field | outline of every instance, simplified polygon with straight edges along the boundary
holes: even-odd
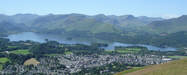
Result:
[[[170,58],[182,59],[187,58],[187,56],[167,56]]]
[[[187,59],[186,58],[181,60],[171,61],[172,62],[162,64],[149,66],[145,67],[144,68],[134,72],[125,74],[126,73],[117,74],[120,75],[186,75],[187,73]]]
[[[9,49],[16,48],[18,47],[16,46],[8,46]]]
[[[7,59],[9,58],[2,57],[4,58],[0,58],[0,64],[3,64],[11,60]]]
[[[13,50],[15,51],[10,51],[10,53],[17,54],[25,55],[30,54],[29,50]]]
[[[3,68],[3,65],[1,63],[0,66],[0,72]]]
[[[73,53],[69,51],[66,51],[64,54],[68,55]]]
[[[64,54],[45,54],[45,56],[57,56],[62,55]],[[71,51],[67,51],[63,53],[66,55],[72,54],[72,52]]]
[[[43,54],[46,56],[58,56],[63,54]]]
[[[114,50],[118,53],[136,53],[142,50],[139,48],[127,48],[125,49]]]
[[[112,53],[114,51],[112,50],[105,50],[106,53]]]
[[[40,62],[35,59],[36,58],[32,58],[27,60],[24,62],[24,65],[36,65],[40,63]]]
[[[7,58],[0,58],[0,69],[1,71],[3,67],[3,63],[4,64],[9,61],[11,61]]]

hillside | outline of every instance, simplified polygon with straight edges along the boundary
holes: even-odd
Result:
[[[49,15],[41,17],[35,20],[34,21],[32,24],[33,26],[31,27],[33,27],[46,30],[47,28],[47,30],[52,32],[53,31],[57,29],[61,30],[61,32],[66,31],[68,32],[73,31],[85,31],[85,32],[87,31],[95,33],[100,32],[115,32],[115,27],[112,25],[108,23],[104,23],[93,19],[88,17],[88,16],[76,14],[71,14],[73,15]]]
[[[9,22],[21,23],[30,24],[28,23],[33,22],[31,21],[39,17],[38,15],[32,14],[19,14],[8,16],[9,15],[0,14],[0,22],[6,21]]]
[[[157,65],[149,66],[146,67],[142,69],[131,73],[125,74],[122,72],[115,75],[186,75],[187,73],[187,59],[181,59],[183,60],[170,61],[172,62]]]
[[[95,39],[103,40],[109,42],[120,42],[124,43],[141,44],[148,44],[163,47],[171,46],[172,47],[185,47],[187,46],[185,38],[187,37],[186,33],[187,25],[187,16],[185,15],[182,16],[178,18],[169,19],[167,20],[160,18],[156,18],[148,17],[144,16],[136,17],[132,15],[121,15],[123,16],[107,15],[101,14],[95,15],[89,16],[91,15],[78,14],[72,13],[74,14],[60,14],[56,15],[52,14],[46,15],[40,16],[42,15],[28,14],[19,14],[11,16],[3,15],[0,14],[0,28],[1,36],[7,35],[9,33],[22,32],[26,30],[32,32],[36,32],[44,34],[50,34],[62,36],[65,36],[69,38],[76,39],[76,38]],[[160,34],[155,34],[158,33]]]
[[[178,18],[176,18],[160,21],[155,21],[151,23],[150,24],[149,26],[155,31],[161,33],[173,33],[181,31],[187,31],[186,28],[187,30],[187,15],[184,15]]]
[[[4,22],[4,21],[8,22],[15,23],[23,24],[33,30],[33,31],[42,32],[57,33],[55,32],[63,33],[65,32],[69,34],[68,32],[80,32],[97,33],[104,33],[102,32],[113,33],[125,32],[134,31],[138,31],[147,29],[149,28],[145,28],[145,26],[154,21],[161,21],[164,19],[160,18],[148,17],[144,16],[136,17],[132,15],[123,15],[119,16],[113,15],[108,15],[100,14],[91,16],[89,15],[79,14],[74,13],[70,14],[55,14],[44,15],[28,14],[24,14],[8,15],[0,14],[0,22]]]
[[[150,23],[154,21],[160,21],[164,19],[160,18],[156,18],[148,17],[144,16],[136,17],[132,15],[121,15],[123,16],[107,15],[101,14],[90,16],[91,15],[78,14],[72,13],[74,14],[67,14],[61,15],[63,14],[56,15],[52,14],[46,15],[40,16],[42,15],[28,14],[18,14],[10,16],[0,14],[0,22],[5,21],[17,23],[22,23],[29,27],[31,27],[33,30],[41,32],[43,30],[50,32],[55,32],[56,30],[60,30],[60,32],[64,32],[65,31],[67,32],[76,31],[80,32],[85,31],[83,32],[98,33],[104,32],[111,33],[119,33],[119,31],[131,31],[141,29],[142,26],[145,26]]]
[[[16,23],[4,21],[2,22],[0,22],[0,36],[6,36],[8,34],[20,32],[26,31],[28,28],[23,24]]]

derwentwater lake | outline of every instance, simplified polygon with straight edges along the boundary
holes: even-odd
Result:
[[[66,40],[68,39],[61,37],[63,36],[52,35],[42,34],[31,32],[22,32],[24,33],[12,34],[5,38],[11,39],[9,40],[12,41],[24,41],[29,40],[42,43],[45,42],[45,39],[56,41],[61,42],[59,43],[70,44],[88,44],[92,43],[86,40],[80,40],[82,41],[78,40]],[[170,47],[162,48],[150,45],[138,44],[129,44],[125,43],[113,42],[114,43],[109,43],[108,47],[104,48],[107,50],[114,50],[115,46],[125,46],[123,47],[132,46],[141,46],[146,47],[150,50],[154,50],[169,51],[175,51],[176,49],[177,48]]]

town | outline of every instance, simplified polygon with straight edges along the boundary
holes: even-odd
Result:
[[[169,61],[171,61],[171,59],[160,57],[162,56],[154,55],[143,55],[145,56],[131,54],[119,55],[100,55],[96,54],[88,55],[77,55],[71,54],[69,55],[63,55],[53,56],[41,58],[39,60],[40,63],[34,63],[34,62],[29,64],[32,65],[30,64],[34,65],[32,67],[28,66],[21,65],[15,64],[17,65],[10,65],[6,68],[1,71],[2,74],[10,74],[15,73],[24,74],[26,73],[27,75],[31,74],[30,75],[42,73],[49,75],[53,74],[51,75],[58,74],[56,75],[63,74],[70,74],[75,73],[80,71],[84,68],[87,68],[98,67],[102,66],[116,62],[122,64],[128,64],[130,69],[130,67],[132,67],[137,66],[137,67],[149,65],[165,63]],[[100,70],[100,73],[106,72],[115,73],[115,72],[108,70]],[[29,69],[27,68],[30,67]],[[169,60],[166,60],[167,59]]]
[[[1,50],[0,55],[0,60],[1,60],[0,64],[2,67],[0,71],[1,74],[28,75],[62,75],[60,74],[67,75],[86,75],[84,74],[91,75],[95,74],[100,75],[111,75],[121,71],[131,69],[135,67],[143,67],[148,65],[161,64],[166,63],[170,61],[175,60],[177,59],[172,58],[168,56],[180,55],[185,57],[186,53],[181,51],[166,51],[162,52],[158,51],[153,51],[149,50],[145,47],[135,46],[121,47],[117,47],[112,51],[103,49],[103,47],[107,46],[107,44],[99,43],[95,43],[90,45],[78,44],[62,44],[55,41],[51,41],[47,40],[46,41],[45,43],[41,43],[30,41],[20,41],[14,42],[10,41],[7,39],[1,38],[0,41],[1,48],[0,49]]]

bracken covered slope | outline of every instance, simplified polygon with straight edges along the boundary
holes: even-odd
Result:
[[[130,73],[124,74],[123,72],[116,74],[119,75],[187,75],[187,59],[181,59],[183,60],[178,60],[167,63],[156,65],[148,66],[140,70]]]

